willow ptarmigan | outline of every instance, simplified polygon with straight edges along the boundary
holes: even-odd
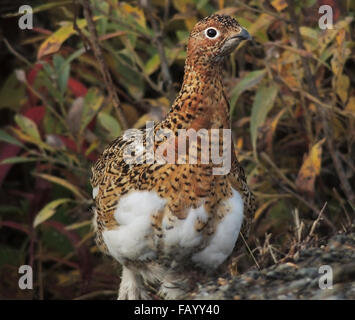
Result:
[[[96,238],[99,248],[119,261],[123,269],[118,299],[150,299],[152,293],[166,299],[180,299],[192,289],[199,274],[215,269],[229,257],[235,247],[244,217],[243,231],[247,232],[254,210],[254,198],[247,185],[243,170],[236,158],[230,134],[230,125],[229,104],[223,91],[222,78],[223,58],[232,52],[242,40],[250,39],[250,35],[235,19],[225,15],[212,15],[198,22],[191,32],[188,43],[183,85],[165,120],[141,131],[127,131],[108,146],[93,167],[91,181],[93,188]],[[180,148],[180,132],[187,132],[183,153]],[[227,154],[229,166],[215,160],[222,154]]]

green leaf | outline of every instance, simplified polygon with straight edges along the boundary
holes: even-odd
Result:
[[[87,93],[84,99],[84,103],[80,128],[80,133],[82,133],[86,127],[97,113],[104,99],[104,98],[101,94],[97,88],[91,88]]]
[[[251,121],[250,125],[252,145],[255,153],[256,151],[256,144],[258,131],[259,127],[263,124],[267,114],[272,108],[276,97],[278,92],[278,86],[269,86],[271,87],[262,86],[257,90],[255,98],[253,103],[251,115]]]
[[[66,203],[70,201],[70,199],[64,198],[60,199],[58,199],[51,202],[44,206],[36,216],[34,220],[33,225],[34,228],[38,226],[40,224],[52,217],[56,211],[56,208],[60,205]]]
[[[18,80],[14,71],[6,80],[0,90],[0,109],[3,108],[10,108],[14,110],[16,110],[20,108],[22,104],[22,100],[25,99],[25,85],[19,81]]]
[[[1,251],[0,260],[0,267],[2,267],[5,265],[17,266],[21,265],[25,263],[25,258],[26,254],[23,249],[23,246],[19,248],[15,248],[9,245],[4,244],[0,244],[0,253]]]
[[[70,72],[70,65],[62,56],[58,55],[54,55],[53,60],[53,64],[56,72],[58,85],[60,91],[62,95],[63,95],[66,90],[67,86],[67,84]]]
[[[156,71],[159,68],[160,64],[160,59],[158,54],[154,54],[148,61],[144,67],[144,73],[149,76],[150,75]]]
[[[4,159],[0,162],[0,164],[14,164],[18,163],[33,162],[39,160],[35,158],[30,158],[24,157],[18,156],[20,157],[11,157]]]
[[[240,95],[245,91],[251,88],[257,84],[262,80],[266,73],[266,69],[261,70],[253,71],[252,71],[240,81],[232,91],[231,95],[230,110],[230,114],[233,115],[234,110],[236,106],[236,103]]]
[[[23,145],[22,143],[13,137],[3,130],[0,129],[0,141],[2,141],[6,142],[10,144],[16,145],[22,147]]]
[[[101,126],[107,130],[112,138],[119,136],[121,132],[121,128],[118,122],[115,118],[108,114],[103,112],[100,112],[98,115],[98,119]]]
[[[41,139],[36,123],[27,117],[24,116],[20,114],[16,114],[15,117],[15,121],[22,131],[31,137],[38,141],[41,141]]]
[[[79,189],[74,185],[66,180],[63,179],[58,177],[43,173],[36,173],[35,175],[53,183],[55,183],[69,190],[74,194],[80,198],[83,199],[84,197],[81,193]]]

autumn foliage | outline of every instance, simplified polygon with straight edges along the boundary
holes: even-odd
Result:
[[[106,145],[124,130],[120,109],[128,127],[141,128],[148,120],[159,121],[164,117],[182,81],[185,52],[189,31],[200,18],[216,12],[235,16],[254,38],[254,42],[242,44],[225,62],[225,88],[230,101],[233,132],[237,155],[246,170],[248,183],[259,201],[249,245],[261,267],[285,259],[292,259],[292,254],[306,241],[321,241],[334,233],[349,231],[354,220],[355,158],[354,142],[355,138],[355,3],[351,1],[326,1],[246,0],[242,1],[160,0],[144,1],[90,0],[99,45],[120,103],[119,110],[112,101],[112,93],[103,79],[101,66],[90,46],[92,37],[81,5],[74,6],[71,0],[53,1],[34,1],[34,29],[23,31],[17,29],[18,11],[16,7],[2,14],[0,98],[0,298],[115,298],[118,281],[116,267],[98,252],[93,240],[90,178],[90,166]],[[18,267],[24,264],[32,265],[34,272],[34,291],[18,290]],[[320,30],[318,7],[328,3],[333,9],[333,29]],[[239,260],[239,272],[256,266],[247,251]],[[313,222],[321,215],[315,230],[309,238]]]

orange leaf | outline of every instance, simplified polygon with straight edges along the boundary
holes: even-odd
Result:
[[[319,175],[321,169],[322,149],[322,145],[326,139],[322,139],[322,140],[315,144],[312,148],[309,153],[306,157],[299,172],[297,177],[296,184],[300,191],[307,193],[312,196],[314,195],[314,191],[315,181],[316,176]]]
[[[53,33],[43,42],[39,48],[37,56],[38,61],[39,60],[44,56],[53,53],[57,52],[60,48],[63,42],[68,39],[71,35],[75,33],[76,31],[74,30],[73,23],[68,23],[66,22],[65,24],[61,26],[58,30]],[[86,26],[86,22],[85,18],[77,21],[78,28],[82,28]]]
[[[273,0],[271,3],[274,8],[279,12],[286,8],[288,6],[285,0]]]

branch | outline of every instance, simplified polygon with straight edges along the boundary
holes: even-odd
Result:
[[[143,8],[145,14],[152,26],[154,32],[154,36],[152,40],[155,45],[156,45],[158,52],[161,64],[161,70],[163,79],[163,83],[167,91],[168,98],[171,102],[175,97],[175,92],[174,92],[172,79],[165,51],[163,43],[164,31],[160,29],[152,13],[151,2],[150,0],[142,0],[141,5]]]
[[[93,51],[96,58],[99,64],[101,73],[105,84],[110,96],[117,115],[119,121],[121,125],[124,130],[128,128],[128,124],[120,107],[120,101],[117,92],[113,83],[111,75],[107,66],[104,59],[102,51],[100,46],[98,37],[94,21],[93,22],[92,11],[88,0],[82,0],[82,5],[84,9],[84,15],[87,22],[88,27],[90,35],[88,39],[90,46]]]
[[[326,138],[327,147],[329,151],[342,188],[348,200],[352,202],[355,198],[355,196],[347,178],[341,161],[340,160],[337,152],[334,148],[333,136],[330,128],[328,122],[326,110],[318,103],[316,103],[317,108],[321,116],[321,120],[323,128],[324,134]],[[320,101],[321,101],[316,85],[310,66],[309,62],[307,58],[303,56],[301,56],[302,65],[305,73],[305,78],[310,92],[312,96],[316,97]],[[305,50],[302,37],[299,28],[299,24],[295,14],[294,1],[290,0],[286,0],[287,2],[292,25],[294,29],[298,49]]]

